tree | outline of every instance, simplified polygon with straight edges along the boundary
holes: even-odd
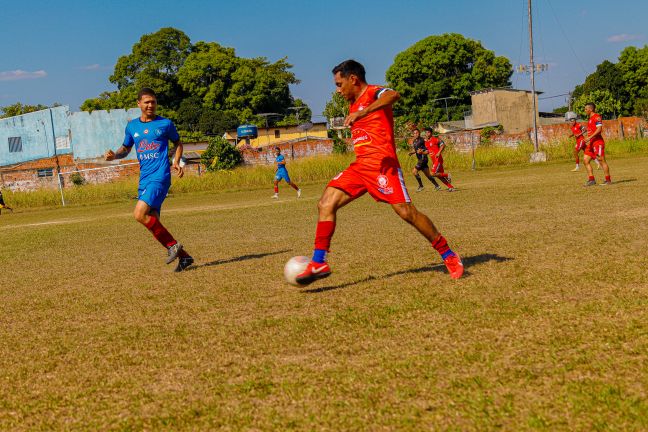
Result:
[[[333,92],[330,100],[326,104],[323,113],[322,113],[327,120],[338,117],[347,117],[349,110],[349,103],[341,94],[337,92]]]
[[[588,103],[594,103],[596,106],[596,112],[605,118],[609,119],[617,116],[621,107],[621,103],[607,90],[595,90],[590,93],[581,95],[574,103],[574,110],[582,116],[585,115],[584,107]]]
[[[648,45],[640,49],[632,46],[625,48],[620,55],[617,67],[622,75],[622,80],[624,84],[624,89],[628,96],[628,98],[623,105],[625,111],[635,115],[641,115],[645,108],[645,100],[648,99]]]
[[[6,118],[20,115],[28,113],[42,110],[50,108],[48,106],[40,104],[34,105],[29,105],[18,102],[9,106],[0,107],[0,111],[2,111],[0,118]],[[60,106],[60,104],[56,103],[50,107],[54,107]]]
[[[588,76],[583,84],[576,86],[572,94],[573,100],[577,100],[584,96],[587,100],[587,97],[594,92],[599,91],[607,92],[615,99],[621,101],[623,105],[622,110],[617,110],[616,114],[628,115],[629,111],[625,105],[628,101],[628,95],[625,89],[625,84],[620,70],[617,64],[606,60],[597,66],[596,71]]]
[[[395,60],[386,73],[386,77],[391,86],[401,94],[401,100],[395,107],[395,115],[402,116],[413,122],[431,124],[443,119],[446,115],[442,104],[436,103],[435,99],[449,97],[457,98],[453,104],[470,104],[469,92],[486,88],[509,86],[512,69],[510,61],[503,56],[495,56],[494,52],[484,48],[481,43],[458,34],[445,34],[438,36],[430,36],[416,43],[396,56]],[[463,111],[454,110],[451,119],[463,119]]]
[[[225,139],[221,137],[210,137],[208,146],[201,156],[201,163],[206,166],[208,171],[230,170],[242,162],[242,155],[236,148]]]

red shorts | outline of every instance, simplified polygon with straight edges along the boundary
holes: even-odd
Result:
[[[584,140],[580,140],[582,141],[577,142],[575,146],[576,151],[578,151],[585,150],[587,146]]]
[[[392,204],[409,203],[411,200],[406,188],[401,168],[397,159],[384,158],[370,161],[354,162],[345,170],[338,174],[329,182],[328,187],[333,187],[343,191],[355,199],[367,192],[377,201]]]
[[[600,157],[605,157],[605,143],[603,142],[597,142],[593,143],[589,143],[586,148],[584,154],[592,158],[593,159]]]
[[[444,173],[443,158],[442,156],[437,158],[433,158],[432,174],[440,174]]]

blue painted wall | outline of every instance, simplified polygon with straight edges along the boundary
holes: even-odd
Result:
[[[125,127],[130,120],[139,116],[142,112],[137,108],[128,110],[120,109],[116,109],[108,111],[76,112],[69,114],[69,121],[71,133],[71,141],[74,152],[74,159],[90,159],[102,157],[106,150],[111,149],[115,150],[123,143]],[[127,159],[136,159],[136,152],[132,150]]]
[[[19,163],[53,156],[57,154],[64,154],[73,153],[74,159],[92,159],[101,158],[107,149],[117,149],[123,141],[125,128],[128,121],[140,115],[140,110],[136,108],[127,110],[117,109],[109,111],[79,112],[71,113],[66,105],[54,108],[4,119],[0,119],[0,166],[11,165]],[[22,152],[9,153],[8,139],[12,137],[21,137],[22,143]],[[136,152],[132,152],[128,158],[136,160]]]
[[[55,139],[52,135],[64,141],[69,138],[70,131],[68,119],[69,108],[64,106],[54,108],[0,120],[0,165],[8,165],[36,159],[51,157],[55,155],[55,151],[59,154],[63,154],[72,152],[71,146],[55,150]],[[22,143],[22,152],[9,153],[8,139],[12,137],[21,137]]]

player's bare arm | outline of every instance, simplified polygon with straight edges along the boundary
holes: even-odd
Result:
[[[437,158],[441,156],[446,146],[444,142],[442,141],[440,141],[439,149],[435,157],[437,157]]]
[[[591,141],[594,137],[602,135],[601,134],[602,130],[602,126],[598,126],[595,131],[591,135],[586,138],[585,142],[587,143]]]
[[[122,145],[116,152],[111,151],[113,150],[108,150],[105,154],[105,159],[106,161],[110,161],[118,159],[122,159],[128,155],[130,153],[131,147],[127,147]]]
[[[345,122],[345,126],[351,126],[356,121],[366,116],[371,113],[384,108],[392,105],[400,99],[400,94],[394,90],[389,89],[382,92],[377,100],[372,103],[364,109],[360,111],[355,112],[346,117]]]
[[[175,145],[175,153],[172,167],[176,172],[179,178],[182,178],[184,174],[184,169],[180,165],[180,160],[182,156],[183,152],[183,145],[180,141],[176,141],[174,142],[172,141],[174,145]]]

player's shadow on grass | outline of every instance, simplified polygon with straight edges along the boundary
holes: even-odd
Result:
[[[291,249],[287,249],[278,251],[244,255],[236,257],[225,259],[221,259],[189,267],[185,271],[195,270],[201,268],[215,266],[230,263],[263,258],[269,256],[281,254],[291,251]]]
[[[634,182],[638,180],[635,178],[629,178],[631,179],[616,180],[612,182],[613,185],[616,184],[632,182]]]
[[[303,290],[304,293],[319,293],[343,288],[375,280],[384,279],[406,274],[413,274],[435,272],[447,273],[444,263],[435,265],[427,266],[394,272],[381,276],[371,276],[358,280],[333,286],[327,286]],[[515,259],[510,257],[503,257],[496,254],[488,253],[466,257],[462,257],[465,269],[463,278],[470,275],[468,269],[472,266],[492,261],[500,263]]]

